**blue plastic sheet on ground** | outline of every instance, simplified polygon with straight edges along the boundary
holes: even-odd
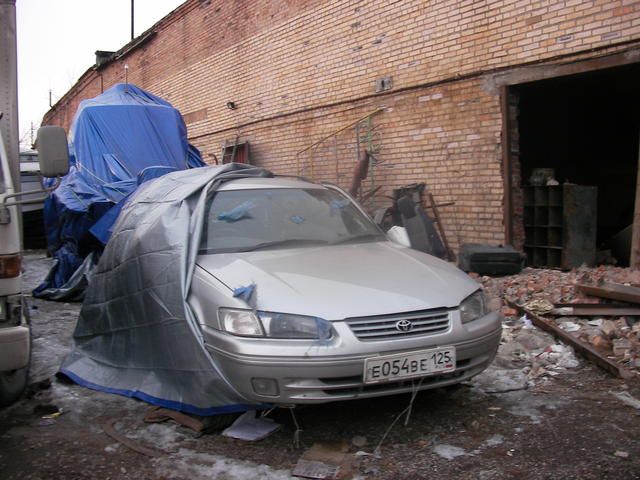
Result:
[[[69,269],[60,270],[63,265],[70,264],[72,259],[62,260],[67,252],[72,250],[83,259],[92,251],[100,250],[110,237],[112,226],[128,197],[141,184],[170,172],[204,166],[197,149],[188,143],[186,127],[180,113],[167,102],[131,84],[118,84],[96,97],[80,103],[70,130],[70,170],[45,203],[44,214],[48,250],[59,260],[53,268],[59,269],[34,291],[34,295],[43,298],[67,282],[74,272]]]

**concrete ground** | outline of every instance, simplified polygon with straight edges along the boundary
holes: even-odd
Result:
[[[627,479],[640,478],[640,410],[620,400],[616,392],[640,399],[638,381],[626,385],[561,348],[545,333],[524,330],[514,321],[505,328],[505,341],[493,366],[473,381],[456,389],[421,392],[416,398],[407,425],[404,416],[388,429],[410,402],[408,395],[297,408],[296,415],[302,429],[299,447],[293,441],[295,426],[289,411],[277,410],[270,414],[283,428],[261,442],[247,443],[221,436],[218,431],[198,437],[174,423],[148,424],[142,421],[150,406],[142,402],[66,384],[52,377],[69,348],[80,305],[31,300],[34,342],[31,388],[20,402],[0,412],[0,479],[264,479],[290,478],[293,467],[306,449],[319,442],[336,443],[355,457],[354,478],[397,479]],[[44,276],[51,262],[40,251],[26,255],[25,291],[30,291]],[[105,434],[103,425],[113,420],[116,430],[138,443],[163,452],[159,458],[150,458],[128,449]],[[531,375],[530,357],[514,351],[514,337],[519,346],[559,357],[545,367],[546,375]],[[43,418],[52,404],[64,412],[55,418]]]

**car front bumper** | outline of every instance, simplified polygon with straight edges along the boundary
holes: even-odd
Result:
[[[473,322],[475,332],[460,336],[460,327],[465,328],[458,323],[458,328],[441,335],[418,337],[409,341],[377,342],[360,342],[359,348],[344,349],[339,341],[316,347],[298,355],[287,355],[292,349],[287,349],[284,341],[276,350],[280,353],[256,354],[262,348],[256,348],[276,341],[265,339],[240,339],[218,331],[205,333],[207,348],[225,377],[238,392],[251,401],[276,404],[305,404],[374,397],[409,392],[419,384],[420,390],[449,386],[469,379],[483,371],[494,359],[501,337],[501,319],[498,314],[493,313]],[[395,380],[383,383],[365,384],[363,378],[365,359],[381,355],[413,352],[443,346],[454,346],[456,350],[456,368],[453,372],[431,375],[415,379]],[[278,395],[262,395],[256,392],[251,379],[266,379],[277,382]],[[343,338],[348,335],[345,325],[343,329],[336,328]],[[340,353],[345,350],[360,350],[355,354]],[[249,342],[248,348],[237,348],[244,342]]]

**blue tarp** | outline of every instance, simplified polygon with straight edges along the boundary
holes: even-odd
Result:
[[[112,225],[127,198],[140,184],[169,172],[204,166],[198,150],[188,143],[186,127],[180,113],[167,102],[131,84],[118,84],[97,97],[81,102],[69,131],[71,163],[69,172],[46,202],[44,211],[48,250],[56,259],[55,270],[34,292],[34,296],[45,298],[56,298],[73,273],[71,266],[80,264],[89,253],[100,250],[109,238]]]

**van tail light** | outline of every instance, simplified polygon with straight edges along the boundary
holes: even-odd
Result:
[[[13,255],[0,255],[0,279],[5,278],[14,278],[19,276],[21,272],[21,255],[17,254]]]

